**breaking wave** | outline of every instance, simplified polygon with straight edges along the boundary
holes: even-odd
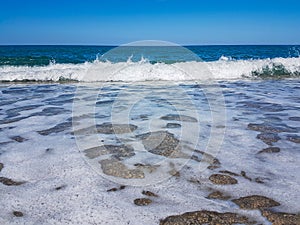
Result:
[[[138,62],[132,62],[132,61],[113,63],[109,61],[105,62],[97,60],[93,62],[87,62],[80,64],[65,64],[51,63],[46,66],[0,66],[0,81],[5,82],[24,82],[28,81],[33,82],[72,82],[77,81],[81,82],[104,81],[140,81],[163,80],[169,81],[192,80],[210,80],[208,79],[221,80],[248,79],[269,79],[292,78],[300,76],[300,57],[288,58],[259,59],[255,60],[234,60],[230,57],[222,56],[219,60],[210,62],[198,62],[194,61],[184,62],[177,62],[172,64],[168,64],[160,62],[156,63],[152,63],[147,60],[143,59]],[[189,76],[187,71],[195,71],[196,76]]]

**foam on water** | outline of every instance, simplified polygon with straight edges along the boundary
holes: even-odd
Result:
[[[161,63],[151,63],[146,60],[142,60],[139,62],[133,62],[131,61],[114,63],[110,62],[103,62],[96,60],[93,62],[88,62],[81,64],[58,64],[52,63],[47,66],[35,66],[31,67],[25,66],[0,66],[0,80],[4,81],[84,81],[90,82],[92,81],[131,81],[166,80],[170,81],[189,80],[207,80],[211,79],[222,80],[231,80],[235,79],[267,77],[271,78],[292,77],[300,76],[300,57],[290,58],[278,58],[268,59],[246,60],[233,60],[228,57],[222,56],[218,61],[206,62],[198,62],[194,61],[184,62],[179,62],[171,64]],[[192,68],[197,72],[197,76],[188,76],[184,71],[188,68]],[[109,73],[107,70],[113,71],[113,76],[105,76]],[[91,68],[96,69],[96,73],[90,73]]]
[[[151,125],[153,130],[164,129],[167,122],[159,118],[174,112],[174,107],[163,100],[172,97],[176,103],[181,104],[184,115],[190,115],[190,103],[178,90],[178,86],[173,86],[168,82],[155,82],[151,87],[147,81],[139,84],[115,83],[106,83],[99,92],[98,84],[80,84],[82,92],[75,96],[85,101],[75,114],[71,112],[76,89],[73,85],[51,84],[34,85],[30,84],[24,85],[17,84],[1,86],[0,137],[0,161],[4,166],[0,176],[27,182],[19,186],[6,186],[0,183],[0,224],[7,224],[110,224],[158,224],[159,220],[168,216],[196,210],[208,210],[240,213],[256,220],[258,224],[271,224],[263,218],[258,210],[241,210],[231,201],[214,200],[206,198],[214,189],[230,194],[233,198],[257,194],[272,198],[282,204],[276,210],[293,213],[299,213],[299,201],[300,177],[297,168],[300,160],[299,144],[287,140],[287,134],[299,135],[300,121],[290,121],[289,117],[299,117],[299,80],[265,81],[255,82],[251,81],[225,82],[221,83],[227,107],[226,133],[222,147],[217,157],[221,163],[220,168],[198,172],[198,162],[192,160],[180,171],[180,177],[172,177],[159,183],[141,187],[129,186],[116,192],[107,192],[107,190],[121,185],[100,176],[84,159],[71,132],[73,128],[67,126],[63,129],[48,135],[42,135],[37,131],[46,130],[73,118],[80,128],[86,128],[88,119],[95,116],[98,124],[110,121],[111,106],[119,95],[121,104],[115,106],[117,115],[121,115],[122,109],[127,107],[132,98],[148,91],[146,96],[132,108],[129,121],[139,128],[133,133],[145,133]],[[200,111],[198,116],[201,127],[199,150],[203,150],[211,129],[211,117],[205,96],[194,82],[185,82],[180,86],[188,94]],[[269,154],[256,154],[262,149],[269,146],[255,137],[260,133],[246,128],[249,123],[262,123],[268,121],[273,127],[289,125],[295,128],[290,132],[279,132],[280,140],[272,145],[282,148],[279,153]],[[220,170],[229,170],[236,173],[245,170],[252,181],[240,176],[235,177],[239,183],[235,185],[213,185],[207,177]],[[96,135],[92,136],[86,135],[86,147],[93,147],[98,143],[97,138],[103,138],[105,144],[119,144],[120,139],[108,134]],[[149,206],[141,207],[134,205],[133,200],[144,197],[142,190],[149,190],[159,195]],[[93,94],[100,94],[94,115],[84,114],[84,109],[94,103]],[[131,144],[138,149],[140,145],[132,133],[121,137],[123,141]],[[137,151],[136,157],[144,163],[152,160],[142,156],[143,151]],[[14,210],[24,212],[24,217],[18,218],[11,215]],[[14,136],[20,136],[26,139],[23,143],[10,139]],[[181,128],[171,128],[167,130],[179,136]],[[186,122],[191,129],[190,136],[195,134],[190,122]],[[264,183],[255,183],[257,177],[262,178]],[[16,109],[19,115],[11,115],[12,110]],[[31,105],[37,106],[30,108],[19,108]],[[17,121],[11,121],[10,118],[21,118]],[[118,92],[124,93],[121,97]],[[124,118],[119,116],[120,121]]]

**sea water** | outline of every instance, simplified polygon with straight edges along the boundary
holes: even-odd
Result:
[[[271,224],[256,210],[242,210],[230,200],[225,201],[206,198],[213,191],[218,190],[229,195],[233,199],[250,195],[262,195],[273,199],[281,204],[275,210],[290,213],[299,213],[300,176],[298,172],[300,157],[299,151],[300,133],[300,69],[299,46],[188,46],[193,53],[185,57],[178,49],[156,47],[143,51],[143,47],[122,49],[121,54],[106,55],[114,49],[110,47],[62,46],[6,46],[0,48],[0,161],[4,166],[0,172],[0,176],[25,183],[18,186],[8,186],[0,183],[0,224],[158,224],[159,220],[171,215],[200,210],[209,210],[221,212],[233,212],[245,215],[261,224]],[[233,172],[238,183],[234,185],[215,185],[209,180],[210,176],[225,170]],[[150,190],[158,195],[149,206],[143,207],[133,204],[134,199],[144,197],[142,190]],[[268,147],[277,147],[281,150],[276,153],[258,153]],[[95,157],[89,157],[93,148],[107,146]],[[13,216],[12,211],[22,211],[24,215],[21,219]],[[119,166],[116,170],[106,167],[104,161]],[[127,188],[113,192],[106,192],[112,188],[118,188],[123,185]],[[167,152],[174,143],[180,150]],[[204,152],[218,160],[216,165]],[[248,178],[242,176],[240,171],[245,171]],[[151,150],[159,147],[163,153]],[[195,76],[188,75],[193,71],[197,72]],[[114,147],[122,146],[124,150]]]

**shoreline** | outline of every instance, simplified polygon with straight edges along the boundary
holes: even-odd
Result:
[[[168,82],[148,84],[144,81],[137,84],[127,83],[105,83],[101,92],[96,86],[83,85],[76,95],[71,85],[38,85],[34,84],[11,86],[1,86],[0,143],[0,204],[6,205],[0,214],[0,223],[7,224],[61,223],[66,224],[96,224],[108,222],[115,224],[138,224],[142,222],[146,224],[185,224],[186,222],[204,224],[210,223],[237,224],[268,224],[297,223],[299,218],[298,195],[300,177],[295,169],[300,159],[297,149],[300,141],[299,90],[299,80],[290,80],[255,82],[240,80],[236,82],[224,81],[220,85],[224,96],[226,109],[225,126],[218,120],[212,122],[211,112],[204,92],[196,85],[169,86]],[[212,136],[212,150],[205,150],[211,133],[217,136]],[[224,139],[218,152],[213,151],[217,146],[223,133]],[[218,95],[210,95],[211,99]]]

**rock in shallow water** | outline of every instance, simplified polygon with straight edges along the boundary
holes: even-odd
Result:
[[[276,147],[269,147],[267,148],[266,148],[258,152],[257,154],[266,153],[276,153],[280,152],[280,148]]]
[[[146,164],[137,163],[135,164],[134,165],[134,166],[142,170],[146,169],[149,173],[151,173],[155,171],[156,171],[159,166],[160,165],[156,165]]]
[[[158,195],[150,191],[142,191],[142,194],[150,197],[158,197]]]
[[[241,208],[244,209],[258,209],[271,207],[278,206],[281,204],[272,199],[265,197],[266,196],[252,195],[254,196],[240,197],[242,198],[231,200]]]
[[[274,212],[270,210],[262,210],[262,215],[267,218],[271,223],[272,221],[272,225],[299,225],[300,223],[300,215],[286,213],[280,212]]]
[[[219,174],[214,174],[210,176],[209,179],[212,183],[220,185],[229,185],[236,184],[239,182],[236,179],[231,177],[227,175]]]
[[[198,162],[205,162],[209,163],[215,168],[219,168],[221,163],[220,162],[217,158],[212,155],[207,153],[203,151],[198,150],[194,150],[193,154],[191,158],[192,159]]]
[[[139,198],[134,200],[134,204],[140,206],[144,206],[148,205],[152,203],[152,200],[147,198]]]
[[[108,123],[104,123],[96,126],[97,130],[97,133],[110,134],[117,134],[130,133],[137,129],[138,127],[134,125],[130,124],[116,124]]]
[[[210,193],[207,198],[212,199],[227,200],[231,198],[230,196],[226,195],[223,193],[219,191],[215,191],[211,193]]]
[[[221,213],[213,211],[204,211],[206,210],[202,211],[188,212],[181,215],[170,216],[160,221],[160,225],[213,225],[217,225],[222,224],[226,225],[241,224],[252,224],[247,217],[239,215],[239,214],[232,213],[226,212],[228,213]]]
[[[22,212],[18,211],[13,211],[13,215],[17,217],[23,217],[24,214]]]
[[[71,134],[80,135],[86,135],[99,133],[104,134],[120,134],[131,133],[138,128],[137,126],[130,124],[116,124],[108,123],[104,123],[102,124],[76,130],[73,132],[71,132]]]
[[[102,160],[98,162],[101,164],[101,167],[104,174],[111,176],[118,177],[126,179],[141,179],[145,177],[144,172],[138,169],[129,169],[121,162],[115,159],[105,159],[107,160]]]
[[[98,157],[102,155],[105,155],[110,154],[118,159],[122,157],[130,157],[135,155],[134,150],[132,147],[124,145],[105,145],[101,146],[88,149],[84,151],[85,154],[88,158],[93,159]]]
[[[272,145],[273,142],[276,142],[280,140],[280,137],[275,133],[260,133],[262,134],[258,134],[257,137],[257,138],[261,140],[268,145]]]
[[[146,150],[148,150],[150,153],[164,156],[169,157],[176,157],[179,153],[180,151],[179,140],[174,137],[174,134],[172,134],[166,131],[158,131],[156,132],[151,132],[139,135],[137,137],[142,139],[142,142]]]
[[[290,127],[284,124],[277,125],[277,126],[267,123],[257,124],[251,123],[249,124],[248,125],[248,129],[256,131],[259,131],[263,133],[273,133],[290,132],[297,132],[297,129],[293,127]]]
[[[0,177],[0,183],[1,183],[7,186],[18,186],[23,184],[27,182],[22,181],[24,182],[19,181],[15,181],[11,179],[3,177]]]

